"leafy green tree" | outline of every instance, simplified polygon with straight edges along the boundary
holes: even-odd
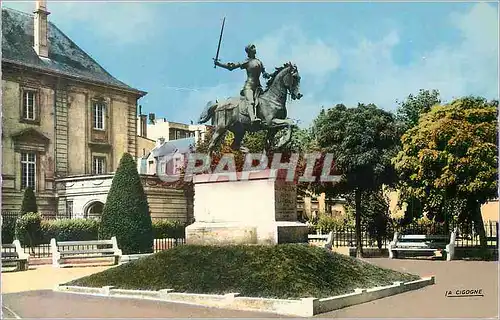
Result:
[[[32,188],[30,187],[29,187],[25,189],[21,208],[21,215],[23,215],[29,212],[34,212],[34,213],[38,212],[38,208],[37,204],[36,197]]]
[[[313,143],[321,152],[333,154],[335,171],[342,175],[342,181],[338,183],[319,183],[312,185],[316,192],[325,192],[327,196],[333,196],[337,194],[343,194],[354,193],[356,229],[357,256],[362,257],[361,235],[362,197],[364,193],[380,189],[383,184],[390,186],[394,184],[396,176],[391,160],[397,152],[400,135],[395,117],[390,113],[383,110],[372,104],[366,105],[360,104],[354,108],[348,108],[343,105],[338,105],[326,111],[322,110],[313,123],[312,135],[316,141]]]
[[[416,96],[411,94],[403,101],[399,103],[399,107],[397,111],[397,118],[403,125],[403,130],[405,131],[417,125],[419,120],[420,116],[427,112],[429,112],[433,106],[441,103],[439,91],[435,90],[424,90],[422,88]]]
[[[153,251],[153,234],[152,223],[147,200],[135,162],[131,154],[125,153],[122,157],[118,168],[113,179],[111,187],[104,206],[99,229],[99,238],[106,239],[116,236],[118,244],[124,254],[141,253],[149,253]]]
[[[378,249],[382,249],[383,239],[387,237],[387,227],[390,219],[389,204],[389,200],[385,194],[383,188],[381,188],[376,190],[364,192],[361,200],[362,214],[361,218],[362,224],[366,226],[369,234],[377,240]],[[347,204],[349,212],[355,212],[355,197],[353,193],[346,195]]]
[[[459,209],[459,219],[465,222],[473,220],[482,248],[486,247],[485,231],[480,210],[480,206],[489,200],[497,197],[498,163],[498,125],[497,121],[498,101],[491,101],[478,97],[465,97],[454,101],[446,105],[436,105],[421,118],[417,126],[409,130],[402,138],[402,149],[393,160],[399,175],[403,198],[414,197],[423,202],[425,211],[443,216],[447,221],[450,217],[446,209],[452,200]]]

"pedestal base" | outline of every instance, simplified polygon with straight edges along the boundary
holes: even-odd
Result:
[[[297,198],[296,185],[290,182],[273,179],[276,172],[269,170],[259,172],[243,172],[239,175],[248,177],[248,179],[234,181],[213,179],[212,175],[200,175],[194,177],[194,217],[196,222],[186,228],[186,244],[216,245],[231,244],[266,244],[291,243],[307,243],[308,226],[297,221]]]
[[[186,244],[217,245],[259,244],[270,245],[284,243],[307,243],[308,228],[305,224],[298,222],[290,222],[286,221],[280,222],[274,222],[257,225],[245,225],[240,223],[222,222],[218,223],[214,222],[196,222],[186,228]]]

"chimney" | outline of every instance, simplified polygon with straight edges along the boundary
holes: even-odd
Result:
[[[149,113],[149,118],[150,124],[155,124],[155,114],[153,113]]]
[[[47,17],[50,13],[47,11],[46,0],[36,0],[36,9],[34,12],[34,48],[39,57],[48,58],[48,21]]]

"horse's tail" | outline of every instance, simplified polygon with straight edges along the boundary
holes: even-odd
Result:
[[[214,112],[218,104],[217,102],[215,103],[214,103],[211,101],[209,101],[206,105],[201,115],[200,116],[198,123],[201,124],[206,122],[212,118],[214,114]]]

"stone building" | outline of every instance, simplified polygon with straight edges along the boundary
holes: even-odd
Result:
[[[24,189],[29,186],[34,188],[40,213],[67,217],[86,217],[99,215],[102,211],[113,175],[124,152],[137,156],[151,150],[151,140],[137,136],[137,101],[147,93],[131,87],[112,76],[49,20],[46,1],[36,1],[36,10],[30,14],[7,8],[2,9],[2,213],[20,211]],[[159,216],[187,219],[188,204],[181,190],[171,190],[160,186],[153,176],[142,176],[143,182],[151,205]]]
[[[136,116],[137,100],[147,93],[131,87],[113,77],[50,21],[45,1],[36,1],[36,12],[30,14],[7,8],[2,8],[2,102],[3,106],[2,133],[2,177],[3,183],[2,194],[3,210],[19,210],[24,189],[29,186],[35,189],[40,211],[65,211],[66,204],[58,199],[57,191],[65,186],[57,181],[68,176],[106,174],[115,170],[123,153],[136,154]]]
[[[201,140],[204,140],[208,131],[211,126],[202,124],[186,124],[169,121],[165,118],[157,119],[154,113],[150,113],[148,122],[145,115],[140,115],[138,121],[138,127],[147,134],[142,135],[155,141],[161,138],[168,142],[168,141],[188,138],[193,137],[196,143]]]

